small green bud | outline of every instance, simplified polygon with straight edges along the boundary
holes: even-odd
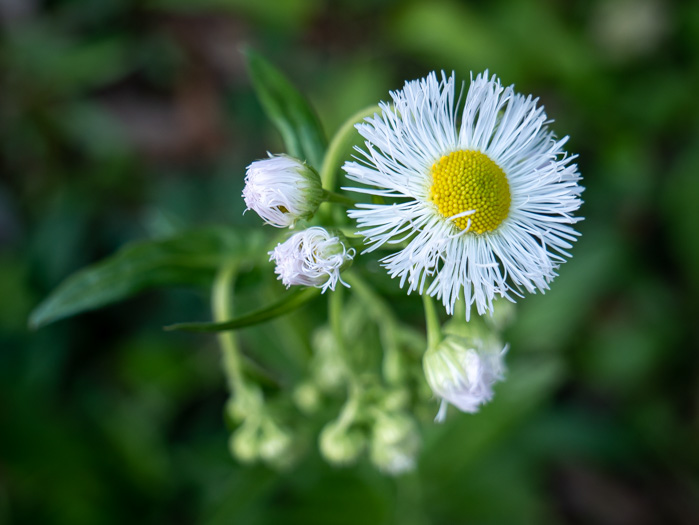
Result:
[[[413,470],[420,445],[420,435],[415,421],[406,412],[380,412],[373,425],[370,455],[371,461],[382,471],[388,474],[396,475]]]
[[[274,466],[282,468],[291,464],[295,458],[293,447],[294,441],[291,435],[286,431],[281,428],[271,419],[267,418],[262,424],[262,429],[259,450],[259,455],[261,459]]]
[[[311,364],[312,373],[316,384],[321,391],[329,393],[335,392],[344,385],[348,373],[347,366],[331,330],[325,326],[315,331],[312,340],[312,346],[314,351],[314,355]]]
[[[293,401],[302,412],[309,415],[315,413],[318,409],[321,403],[320,394],[316,385],[307,381],[298,385],[294,390],[292,394]]]
[[[260,455],[260,427],[259,422],[248,419],[229,437],[229,446],[231,453],[243,463],[251,463],[256,461]]]
[[[365,439],[361,432],[355,429],[349,429],[344,425],[339,424],[336,420],[327,424],[320,433],[319,444],[320,452],[328,462],[338,465],[345,465],[354,463],[364,448]]]

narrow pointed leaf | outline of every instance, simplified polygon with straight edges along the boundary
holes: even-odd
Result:
[[[253,232],[219,228],[211,228],[187,232],[169,239],[142,241],[127,245],[111,257],[79,271],[68,278],[33,311],[29,320],[30,327],[38,328],[54,321],[116,302],[150,288],[172,285],[196,285],[209,283],[222,261],[238,258],[242,261],[253,259],[264,253],[264,240],[260,235]]]
[[[320,169],[327,144],[320,122],[315,112],[305,98],[278,69],[259,54],[249,49],[245,52],[249,73],[259,100],[265,112],[281,134],[287,149],[287,153],[307,162],[316,169]]]
[[[206,323],[182,323],[166,326],[164,330],[173,331],[204,332],[219,332],[239,329],[261,323],[284,315],[302,306],[320,294],[319,288],[305,288],[305,289],[287,294],[280,300],[248,314],[227,321]]]

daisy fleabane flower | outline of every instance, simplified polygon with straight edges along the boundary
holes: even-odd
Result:
[[[382,112],[355,126],[365,140],[366,150],[357,149],[362,156],[344,165],[348,178],[365,186],[346,189],[389,200],[384,203],[360,204],[347,214],[356,221],[370,251],[387,244],[401,244],[401,249],[381,259],[392,278],[399,277],[401,287],[440,298],[450,315],[463,291],[468,319],[473,304],[480,315],[492,310],[495,297],[504,297],[512,301],[526,292],[545,291],[578,234],[571,226],[582,219],[572,216],[580,206],[582,189],[574,155],[568,155],[563,148],[569,137],[558,140],[547,127],[548,120],[538,100],[515,93],[512,86],[504,88],[495,76],[489,78],[487,71],[471,80],[465,99],[456,96],[454,75],[437,77],[434,72],[423,79],[407,82],[402,90],[391,92],[392,103],[380,102]]]
[[[323,191],[318,173],[301,161],[285,154],[275,155],[269,154],[269,158],[255,161],[247,167],[243,195],[247,209],[252,209],[267,223],[276,227],[293,227],[298,220],[312,218],[323,199]]]
[[[293,235],[283,243],[278,244],[276,248],[269,252],[270,260],[276,262],[275,272],[283,283],[288,288],[293,285],[313,286],[322,289],[323,294],[327,289],[334,290],[338,282],[348,286],[340,277],[341,272],[348,268],[351,264],[356,252],[355,248],[348,248],[340,233],[332,233],[320,227],[312,227]]]

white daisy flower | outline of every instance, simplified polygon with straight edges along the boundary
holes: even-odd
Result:
[[[435,421],[445,420],[447,404],[451,403],[465,413],[476,413],[480,406],[493,398],[493,385],[504,378],[504,368],[503,357],[509,346],[503,346],[497,338],[491,335],[483,337],[462,337],[455,335],[447,335],[443,341],[435,347],[428,349],[423,358],[423,367],[427,381],[434,393],[443,399]]]
[[[268,159],[257,160],[247,167],[243,195],[247,208],[253,210],[267,223],[278,228],[291,227],[300,219],[310,219],[315,213],[323,199],[324,194],[318,173],[299,160],[283,154],[274,156],[270,154]]]
[[[512,86],[504,88],[495,76],[489,79],[486,71],[472,80],[463,104],[455,96],[455,75],[439,80],[434,72],[423,79],[406,83],[402,91],[391,92],[392,103],[381,102],[382,113],[356,126],[366,143],[362,161],[345,163],[347,177],[368,187],[347,189],[391,200],[384,204],[360,204],[348,214],[355,219],[371,251],[385,244],[408,243],[403,248],[381,260],[391,276],[400,278],[401,287],[407,283],[409,293],[415,290],[440,298],[450,315],[463,289],[467,319],[473,304],[480,315],[492,310],[496,296],[513,299],[525,292],[545,291],[578,234],[571,225],[582,219],[572,216],[581,204],[580,176],[571,156],[562,149],[568,137],[558,140],[547,127],[547,118],[537,99],[516,94]]]
[[[340,277],[340,273],[350,266],[356,253],[355,248],[348,248],[341,238],[339,233],[331,233],[320,227],[312,227],[293,235],[283,243],[278,244],[274,250],[269,252],[270,260],[277,262],[275,271],[287,288],[293,285],[313,286],[322,289],[323,294],[328,288],[334,290],[338,281],[349,287]]]

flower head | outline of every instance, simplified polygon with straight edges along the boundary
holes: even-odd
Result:
[[[311,167],[288,155],[271,155],[268,159],[257,160],[247,167],[243,195],[247,208],[253,210],[267,223],[276,227],[293,227],[298,220],[312,218],[323,199],[323,192],[319,175]]]
[[[388,243],[404,243],[404,247],[381,260],[391,276],[400,278],[400,285],[441,299],[450,315],[463,290],[467,319],[474,304],[479,315],[492,310],[494,299],[499,296],[512,300],[524,292],[545,291],[578,234],[571,226],[581,219],[572,215],[581,206],[579,176],[573,157],[562,149],[568,137],[558,140],[547,128],[547,118],[537,99],[516,94],[511,86],[504,88],[496,77],[488,78],[487,72],[473,78],[463,103],[455,95],[455,76],[438,78],[435,73],[405,84],[404,89],[391,93],[393,104],[381,102],[382,113],[356,126],[367,144],[361,162],[348,162],[344,167],[349,179],[367,186],[350,190],[390,199],[386,204],[361,204],[349,212],[369,245],[367,252]]]
[[[507,350],[495,336],[483,334],[482,336],[465,337],[449,334],[438,346],[428,349],[423,358],[423,367],[427,381],[434,393],[443,399],[436,421],[443,421],[446,415],[447,403],[451,403],[464,412],[476,413],[481,405],[489,401],[493,395],[493,385],[503,378],[504,370],[503,357]]]
[[[275,271],[287,288],[293,285],[313,286],[319,288],[324,292],[329,288],[333,291],[338,281],[346,285],[339,274],[349,267],[356,253],[355,248],[347,248],[346,243],[340,237],[341,233],[331,233],[320,227],[312,227],[293,235],[283,243],[278,244],[276,248],[270,252],[270,260],[277,262]]]

